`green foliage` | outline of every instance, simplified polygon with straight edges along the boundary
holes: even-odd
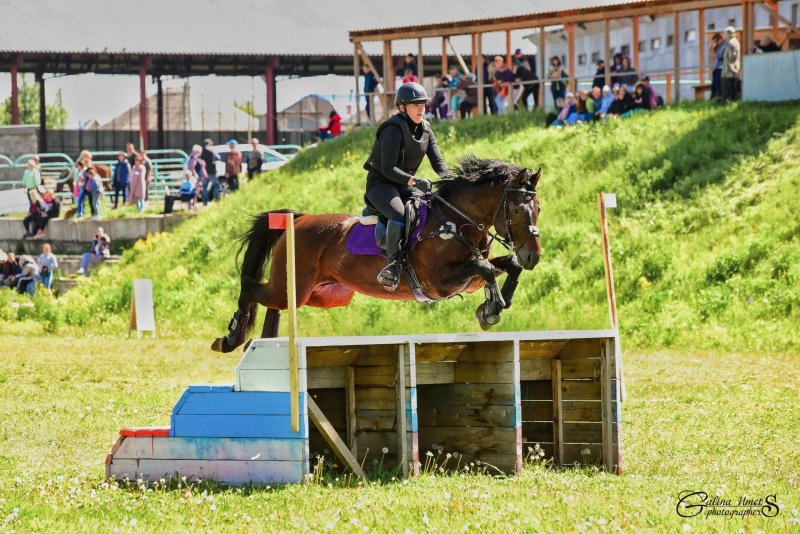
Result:
[[[800,105],[735,104],[726,106],[688,105],[593,126],[543,130],[539,113],[477,118],[433,125],[443,153],[450,165],[466,154],[505,159],[545,170],[540,186],[543,259],[533,272],[524,272],[512,308],[506,311],[497,330],[605,328],[608,318],[596,203],[597,192],[617,192],[619,208],[608,212],[621,329],[627,346],[719,347],[731,350],[791,350],[800,346],[800,220],[796,215],[796,199],[800,194]],[[102,332],[125,334],[131,278],[153,278],[159,336],[222,335],[238,298],[235,238],[247,228],[249,216],[266,210],[290,207],[306,213],[360,212],[364,185],[363,162],[374,138],[373,129],[363,129],[302,152],[288,166],[265,175],[165,235],[152,235],[132,247],[113,271],[102,268],[85,283],[59,300],[43,300],[34,314],[0,305],[0,313],[11,319],[35,319],[61,332],[96,324]],[[376,300],[357,295],[350,307],[327,310],[303,308],[298,312],[301,335],[330,335],[478,331],[473,312],[483,299],[482,292],[432,306]],[[433,177],[427,162],[418,174]],[[58,306],[59,313],[44,312]]]
[[[37,83],[29,84],[25,74],[20,74],[21,82],[19,87],[18,98],[20,124],[39,124],[39,89]],[[64,129],[68,117],[63,101],[61,89],[59,89],[53,102],[46,105],[46,127],[52,129]],[[4,102],[0,103],[0,124],[6,125],[11,124],[11,95]]]

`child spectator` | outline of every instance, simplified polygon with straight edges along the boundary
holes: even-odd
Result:
[[[263,153],[259,149],[259,139],[253,137],[250,142],[251,144],[251,149],[248,154],[247,161],[248,180],[252,180],[254,176],[259,175],[264,161]]]
[[[138,211],[142,212],[144,208],[144,204],[146,185],[146,169],[143,164],[143,157],[138,153],[135,157],[135,163],[131,170],[129,188],[130,186],[129,203],[136,205]]]
[[[420,81],[419,79],[413,71],[409,68],[408,68],[404,70],[404,75],[402,79],[402,83],[414,82],[419,83]]]
[[[558,98],[555,103],[555,107],[554,111],[548,114],[545,121],[545,127],[548,127],[554,123],[557,119],[559,114],[564,107],[564,99]]]
[[[460,117],[465,118],[471,116],[473,110],[478,104],[477,84],[475,79],[476,77],[474,73],[470,73],[460,81],[458,88],[461,92],[462,90],[464,94],[460,103],[459,108]]]
[[[654,89],[650,83],[650,79],[648,75],[643,75],[641,79],[641,84],[644,88],[644,93],[645,109],[653,110],[658,107],[658,97]]]
[[[447,89],[449,85],[449,76],[445,75],[436,75],[436,84],[434,97],[431,103],[431,109],[435,118],[446,119],[448,115],[448,93]]]
[[[193,209],[194,207],[196,196],[196,187],[197,181],[192,171],[186,170],[184,173],[184,177],[181,183],[179,192],[181,201],[187,204],[189,209]]]
[[[714,60],[714,66],[712,76],[711,98],[721,98],[722,94],[721,89],[721,82],[724,58],[724,52],[727,44],[721,33],[717,32],[713,34],[712,39],[711,53]]]
[[[558,56],[552,56],[550,63],[550,67],[548,73],[548,77],[551,81],[551,92],[553,97],[553,101],[555,101],[559,98],[564,98],[566,94],[566,80],[570,79],[566,70],[561,63],[561,61]]]
[[[52,249],[50,243],[45,243],[42,249],[42,253],[38,258],[38,262],[40,269],[40,274],[39,274],[41,283],[49,290],[51,290],[53,274],[58,268],[58,264],[57,257],[52,253]]]
[[[92,218],[96,220],[100,218],[101,213],[100,202],[104,194],[104,189],[100,178],[94,166],[90,166],[86,171],[86,185],[85,187],[91,201]]]
[[[104,231],[102,227],[98,227],[96,231],[95,237],[90,247],[90,251],[82,254],[81,266],[77,274],[88,276],[90,267],[106,259],[110,256],[110,237]]]
[[[625,85],[619,85],[617,93],[609,108],[608,113],[610,115],[617,116],[621,116],[630,110],[632,103],[631,95],[629,94]]]
[[[609,86],[605,85],[602,90],[602,96],[600,100],[599,112],[600,116],[606,115],[614,99],[614,95],[613,95]]]
[[[25,231],[22,239],[37,236],[39,236],[40,230],[44,228],[43,220],[44,216],[43,201],[37,188],[29,191],[30,204],[28,214],[23,220],[23,224]]]
[[[57,196],[48,191],[44,194],[42,205],[43,209],[41,225],[40,229],[34,237],[39,238],[44,237],[44,232],[50,220],[58,218],[60,214],[61,203]]]
[[[621,62],[620,77],[615,81],[621,85],[626,85],[628,91],[632,91],[639,78],[635,70],[631,65],[630,57],[624,55]]]
[[[126,156],[124,152],[120,152],[118,156],[118,160],[114,167],[112,182],[114,189],[114,202],[113,206],[116,210],[118,206],[118,201],[120,193],[122,194],[123,204],[127,203],[130,168]]]
[[[5,286],[12,287],[16,285],[17,279],[21,271],[20,266],[14,253],[12,252],[7,252],[6,259],[2,266],[2,270],[0,270],[0,278]]]
[[[319,129],[319,136],[321,140],[329,139],[341,135],[341,118],[335,110],[332,110],[329,115],[329,121],[328,125]]]

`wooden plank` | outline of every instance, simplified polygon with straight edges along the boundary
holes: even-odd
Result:
[[[460,356],[459,361],[484,362],[511,362],[515,361],[515,356],[513,340],[507,340],[505,341],[479,341],[468,343],[467,347]]]
[[[160,438],[169,436],[170,432],[170,426],[154,426],[152,427],[127,427],[123,428],[119,431],[120,436],[129,437],[144,437],[153,438],[157,437]]]
[[[522,418],[523,422],[531,422],[542,421],[549,422],[553,420],[553,405],[552,400],[523,400],[521,406]],[[561,404],[564,406],[565,402]],[[599,405],[598,407],[598,414],[599,412]]]
[[[547,381],[538,380],[536,381],[524,381],[520,382],[521,398],[522,401],[531,400],[552,400],[552,390],[551,381],[548,377]]]
[[[406,371],[407,381],[406,386],[410,389],[416,388],[417,384],[417,371],[416,348],[415,343],[410,342],[406,345],[408,348],[408,357],[406,363],[407,373]]]
[[[431,363],[423,363],[416,366],[416,372],[417,384],[421,385],[432,384],[447,384],[455,382],[454,373],[456,362],[433,362]]]
[[[394,388],[396,384],[396,367],[393,363],[392,365],[370,366],[355,366],[355,380],[356,386],[381,387]],[[405,379],[405,373],[402,378]],[[395,351],[400,349],[396,348]]]
[[[603,428],[604,424],[601,422],[564,422],[564,443],[604,443],[604,432]]]
[[[598,339],[577,339],[569,341],[562,349],[559,354],[562,361],[573,360],[577,360],[589,358],[599,358],[606,338],[600,338]]]
[[[537,442],[541,443],[546,442],[552,442],[554,438],[555,426],[554,422],[522,422],[522,434],[523,442]]]
[[[562,391],[561,360],[557,359],[551,361],[552,369],[552,400],[553,426],[554,463],[559,466],[563,465],[563,424],[562,401]]]
[[[168,479],[177,473],[190,479],[211,480],[239,485],[248,484],[301,483],[308,470],[308,462],[302,461],[238,461],[234,460],[214,461],[188,459],[174,460],[176,459],[163,460],[157,459],[127,460],[112,461],[109,467],[113,477],[118,479],[127,478],[133,480],[141,479],[154,482],[164,478]]]
[[[309,389],[326,388],[344,388],[346,385],[346,367],[336,366],[338,367],[317,367],[306,369],[307,380]]]
[[[234,391],[235,384],[190,384],[187,389],[190,393],[225,393]]]
[[[175,415],[235,415],[289,415],[291,407],[289,392],[233,392],[231,393],[190,393],[178,411]],[[302,401],[303,409],[306,402]],[[301,393],[302,397],[306,393]]]
[[[462,362],[457,362],[454,367],[454,379],[456,383],[497,383],[512,382],[515,368],[515,362],[511,361],[505,362],[473,362],[466,361]]]
[[[172,424],[175,437],[247,437],[256,438],[260,437],[269,438],[307,438],[307,429],[305,421],[305,417],[301,417],[299,431],[293,431],[291,427],[291,415],[179,415],[172,416]]]
[[[613,423],[612,406],[612,401],[614,397],[611,392],[612,380],[615,376],[611,368],[609,355],[613,353],[613,348],[610,343],[606,343],[605,348],[602,353],[601,392],[602,417],[601,430],[601,438],[603,445],[603,452],[602,450],[604,465],[608,471],[612,471],[614,464],[611,429]],[[675,20],[677,26],[678,15],[676,13]],[[594,423],[582,423],[586,426]],[[613,385],[616,386],[616,380]]]
[[[473,406],[506,405],[512,406],[516,405],[515,385],[511,384],[447,384],[443,385],[418,386],[419,405],[431,404],[442,406],[457,406],[464,405]]]
[[[397,437],[398,460],[400,463],[403,476],[408,478],[409,470],[409,463],[408,444],[406,439],[408,428],[408,422],[406,418],[406,393],[405,370],[407,346],[400,346],[397,350],[397,360],[395,380],[396,382],[396,416],[398,436]]]
[[[285,234],[287,263],[286,268],[287,309],[285,311],[285,317],[288,328],[289,360],[289,390],[291,394],[291,428],[293,432],[299,432],[301,427],[299,404],[299,391],[306,391],[304,386],[301,390],[297,336],[297,316],[296,312],[297,306],[296,274],[295,263],[295,236],[294,213],[285,213],[286,227]]]
[[[185,459],[210,460],[271,461],[308,461],[307,445],[304,439],[238,438],[209,438],[175,437],[164,439],[153,439],[145,437],[135,437],[126,439],[113,455],[114,459]]]
[[[345,419],[346,425],[346,442],[350,450],[354,457],[358,457],[357,450],[357,445],[355,436],[357,424],[356,411],[355,380],[354,369],[351,365],[345,368],[345,407],[346,415]]]
[[[396,353],[398,345],[403,345],[406,343],[397,343],[395,344],[381,344],[367,345],[362,347],[353,363],[355,367],[364,366],[394,366],[396,363]]]
[[[462,353],[467,348],[467,344],[463,343],[420,343],[415,345],[416,359],[417,365],[421,364],[434,362],[453,361],[458,361]]]
[[[264,370],[253,369],[249,370],[239,370],[237,377],[237,391],[261,391],[290,392],[291,388],[291,374],[289,370]],[[307,389],[306,372],[299,373],[299,391],[304,391]]]
[[[443,426],[447,425],[471,427],[493,427],[500,426],[513,427],[515,422],[515,407],[510,405],[500,406],[447,406],[424,404],[418,408],[418,417],[421,423],[426,426]]]
[[[516,456],[516,431],[514,427],[469,427],[447,426],[427,426],[422,424],[419,431],[420,447],[422,454],[429,450],[433,451],[435,443],[437,450],[440,446],[446,452],[453,452],[477,454],[507,454]]]
[[[562,340],[557,341],[520,341],[520,359],[523,360],[537,359],[541,358],[548,359],[558,356],[561,351],[568,341]]]
[[[562,380],[562,397],[566,400],[601,400],[601,384],[600,380],[565,380]]]
[[[549,359],[541,358],[525,360],[520,360],[519,364],[520,370],[520,381],[543,380],[549,381],[551,378],[551,368]]]
[[[360,387],[355,390],[356,401],[356,405],[365,409],[383,409],[394,410],[396,401],[394,390],[389,388],[369,387]]]
[[[349,467],[352,472],[362,479],[366,480],[367,478],[355,458],[341,439],[336,431],[312,398],[308,398],[308,403],[309,417],[342,462]]]
[[[601,361],[599,355],[596,357],[576,359],[572,358],[564,359],[562,356],[562,379],[589,379],[600,380],[600,373]]]
[[[307,365],[309,368],[316,367],[342,366],[352,365],[361,350],[361,347],[346,346],[338,347],[306,347],[306,353]]]
[[[397,427],[397,411],[393,409],[389,410],[371,410],[356,408],[356,433],[364,431],[394,431]]]

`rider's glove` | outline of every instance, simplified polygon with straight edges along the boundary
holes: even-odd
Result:
[[[414,178],[413,181],[413,187],[419,190],[424,193],[430,193],[432,188],[431,181],[426,179]]]

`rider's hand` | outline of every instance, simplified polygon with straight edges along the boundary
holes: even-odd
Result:
[[[413,180],[413,187],[423,192],[423,193],[427,193],[431,192],[432,186],[431,181],[426,179],[416,178],[416,176]]]

